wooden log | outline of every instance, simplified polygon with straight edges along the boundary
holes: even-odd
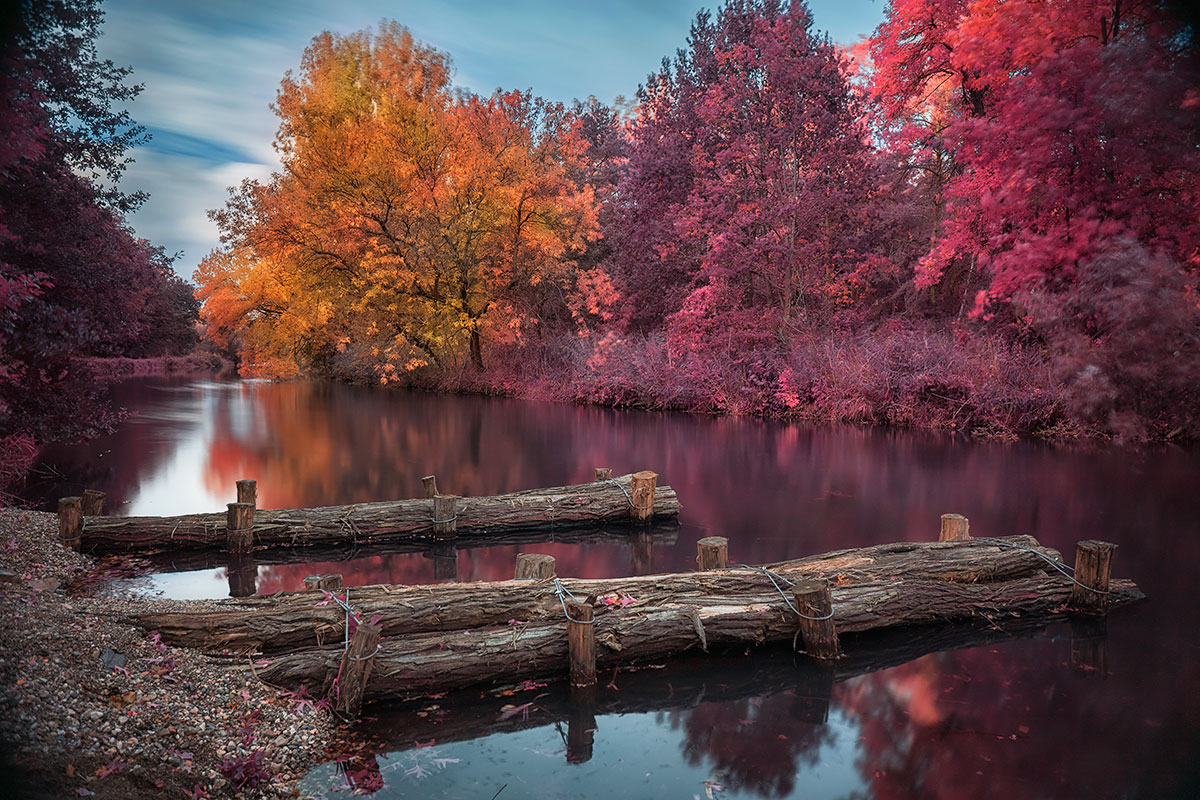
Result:
[[[644,470],[633,474],[631,482],[630,519],[633,524],[638,525],[649,523],[654,514],[657,474],[651,471]]]
[[[594,481],[606,481],[611,479],[611,468],[600,468],[598,467],[594,469]]]
[[[340,574],[314,574],[304,578],[303,583],[306,591],[323,590],[331,592],[335,592],[343,589],[343,576]]]
[[[593,686],[596,682],[596,649],[594,615],[594,610],[591,603],[566,600],[565,605],[567,624],[569,678],[572,685],[578,687]]]
[[[957,541],[970,539],[969,532],[969,520],[964,515],[952,514],[941,514],[941,525],[939,537],[939,541]]]
[[[699,539],[697,543],[698,554],[697,559],[698,569],[703,571],[729,568],[728,549],[728,541],[726,537],[713,536]]]
[[[252,550],[254,541],[254,516],[255,508],[253,504],[241,502],[227,504],[227,513],[226,529],[227,539],[227,549],[232,553],[245,553]]]
[[[1093,614],[1103,614],[1106,610],[1110,578],[1112,557],[1117,546],[1111,543],[1093,540],[1077,542],[1075,557],[1075,581],[1068,606],[1073,610]]]
[[[841,653],[833,616],[832,596],[828,582],[822,579],[799,581],[794,588],[794,601],[800,616],[799,624],[806,651],[810,657],[820,659],[836,659]]]
[[[525,624],[519,630],[503,625],[460,631],[446,631],[385,639],[375,660],[373,676],[367,687],[367,696],[374,699],[397,699],[429,692],[442,692],[501,679],[506,682],[560,674],[569,653],[567,623],[559,612],[558,620]],[[598,668],[653,662],[699,647],[692,617],[700,616],[710,645],[739,648],[771,641],[790,642],[796,633],[796,618],[773,589],[771,595],[709,598],[703,605],[668,603],[658,607],[628,607],[615,612],[597,606],[593,627]],[[937,580],[883,581],[833,588],[833,600],[839,610],[835,623],[840,634],[931,623],[971,622],[986,615],[999,618],[1048,613],[1062,606],[1069,596],[1071,583],[1061,576],[1043,574],[995,583],[963,584]],[[282,654],[256,672],[267,684],[320,691],[328,671],[336,668],[341,652],[337,647]],[[1142,597],[1131,581],[1115,580],[1110,600],[1117,605]]]
[[[630,491],[633,476],[614,478],[625,491],[609,482],[594,482],[578,485],[525,491],[490,497],[461,497],[456,505],[457,533],[501,536],[520,531],[550,531],[628,522],[631,507],[624,492]],[[254,515],[256,544],[298,547],[320,544],[364,545],[430,538],[433,527],[430,499],[405,500],[307,509],[257,510]],[[166,517],[97,517],[89,520],[84,538],[89,551],[110,552],[161,546],[175,550],[186,547],[218,547],[225,544],[225,513]],[[671,487],[657,487],[653,496],[653,519],[666,520],[676,517],[681,507]]]
[[[438,494],[435,475],[430,475],[422,478],[423,489],[425,498],[430,499],[434,497]]]
[[[90,489],[85,489],[82,498],[82,512],[84,516],[100,516],[103,512],[103,507],[106,497],[106,493],[101,491]]]
[[[190,602],[160,603],[159,609],[173,604],[177,610],[146,613],[129,620],[143,628],[159,630],[165,638],[180,645],[213,649],[260,650],[275,653],[341,639],[344,617],[337,608],[313,606],[310,594],[291,593],[236,602],[205,603],[199,611]],[[1032,552],[976,541],[966,542],[889,544],[829,553],[766,565],[793,581],[816,577],[836,578],[850,584],[889,578],[934,579],[965,583],[1003,580],[1043,573],[1047,563]],[[368,618],[380,614],[385,637],[507,623],[511,619],[526,621],[562,618],[562,611],[552,587],[532,587],[525,581],[424,586],[379,586],[355,588],[355,607]],[[682,598],[774,591],[766,576],[747,570],[734,570],[589,580],[570,579],[570,589],[578,596],[599,596],[615,592],[649,605]],[[1032,536],[1018,536],[1005,539],[1057,559],[1058,551],[1040,546]]]
[[[370,679],[379,646],[381,631],[378,625],[364,623],[357,626],[348,648],[343,651],[338,672],[338,685],[336,709],[342,716],[351,719],[356,718],[360,713],[366,688]]]
[[[77,551],[81,550],[83,524],[82,501],[79,496],[60,498],[58,509],[59,534],[61,543],[70,549]]]
[[[432,526],[432,539],[445,541],[454,539],[457,535],[457,503],[459,499],[457,495],[447,495],[437,494],[432,499]]]
[[[255,480],[244,479],[236,481],[237,502],[250,504],[257,506],[257,489]]]
[[[544,580],[556,577],[556,562],[553,556],[529,553],[519,553],[516,558],[514,580]]]

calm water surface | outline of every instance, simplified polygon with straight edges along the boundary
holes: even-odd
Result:
[[[888,541],[935,539],[941,512],[967,514],[974,535],[1029,533],[1069,554],[1078,539],[1102,538],[1119,544],[1113,574],[1135,579],[1150,599],[1110,615],[1105,625],[1049,624],[1013,635],[979,629],[935,640],[932,632],[909,632],[846,645],[851,657],[831,673],[780,649],[670,662],[664,668],[605,675],[594,694],[571,694],[556,682],[519,691],[475,691],[377,710],[350,734],[359,747],[311,773],[303,789],[314,796],[376,789],[379,797],[644,797],[648,798],[813,797],[1200,797],[1200,610],[1195,587],[1200,561],[1200,455],[1170,448],[1147,451],[975,442],[932,434],[794,425],[321,385],[157,379],[123,383],[116,396],[133,413],[117,433],[89,445],[46,452],[29,495],[46,503],[88,487],[105,490],[115,514],[174,514],[223,510],[239,478],[256,478],[261,508],[341,504],[419,495],[421,476],[436,473],[441,491],[477,495],[589,480],[595,465],[624,472],[652,468],[679,493],[684,510],[678,527],[655,531],[652,547],[598,532],[561,541],[439,552],[364,552],[260,557],[252,588],[261,593],[295,589],[313,572],[341,572],[349,585],[509,578],[517,551],[550,553],[564,576],[600,577],[693,569],[697,538],[729,536],[732,559],[757,563]],[[160,555],[137,586],[173,597],[218,597],[247,590],[246,576],[228,575],[219,560]]]

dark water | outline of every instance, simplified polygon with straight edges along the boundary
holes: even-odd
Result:
[[[649,467],[677,491],[684,507],[680,528],[657,532],[651,552],[618,537],[461,550],[454,559],[427,553],[326,555],[330,562],[259,565],[257,591],[294,589],[313,572],[341,572],[350,585],[390,581],[406,583],[509,578],[516,551],[552,553],[560,575],[602,577],[694,568],[695,540],[708,534],[728,536],[732,559],[757,563],[878,542],[935,539],[941,512],[964,513],[975,535],[1030,534],[1070,555],[1077,539],[1099,538],[1118,543],[1113,574],[1135,579],[1150,599],[1095,626],[1054,623],[1012,635],[982,628],[935,641],[932,632],[905,632],[870,643],[871,659],[851,659],[830,674],[781,649],[671,662],[663,669],[604,676],[594,696],[571,695],[557,683],[511,694],[475,691],[377,711],[350,733],[361,748],[311,774],[304,790],[330,796],[383,781],[382,797],[571,797],[1200,797],[1200,612],[1194,577],[1200,566],[1200,455],[1172,449],[1144,451],[965,441],[934,434],[804,426],[306,384],[226,383],[158,380],[119,386],[120,399],[136,412],[116,434],[89,446],[47,452],[30,494],[48,500],[86,487],[104,489],[117,513],[168,514],[224,509],[239,478],[257,478],[261,508],[337,504],[419,495],[421,477],[434,472],[441,490],[468,496],[587,480],[596,465],[618,474]],[[176,572],[140,579],[142,586],[176,597],[224,597],[232,580],[221,565],[175,560]]]

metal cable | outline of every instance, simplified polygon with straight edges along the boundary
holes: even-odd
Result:
[[[563,610],[565,616],[568,621],[580,624],[594,624],[595,620],[582,620],[573,618],[569,613],[565,604],[566,597],[570,597],[573,602],[582,602],[565,587],[556,576],[553,580],[555,591]]]
[[[833,618],[832,608],[828,614],[818,617],[806,615],[798,610],[780,586],[777,581],[781,581],[789,586],[795,586],[794,582],[784,576],[762,567],[745,564],[732,564],[731,567],[748,569],[766,575],[791,611],[803,618],[812,621],[823,621]]]
[[[1107,595],[1112,593],[1108,590],[1101,590],[1086,585],[1076,579],[1070,572],[1075,572],[1074,568],[1067,565],[1033,548],[1006,540],[987,537],[972,537],[971,541],[979,542],[1005,548],[1023,550],[1032,553],[1048,563],[1055,569],[1075,584],[1087,590],[1100,595]]]
[[[625,496],[630,507],[639,510],[653,510],[653,504],[646,506],[639,506],[634,503],[630,493],[615,479],[611,478],[607,481],[617,486]]]

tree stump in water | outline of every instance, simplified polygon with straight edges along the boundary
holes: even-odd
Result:
[[[609,468],[594,468],[594,481],[606,481],[611,479],[611,474],[612,470]]]
[[[256,506],[257,502],[257,489],[255,480],[236,480],[237,502],[250,504]]]
[[[596,684],[596,654],[592,604],[567,600],[565,604],[566,612],[568,616],[568,640],[569,674],[570,681],[573,686],[582,687],[590,686]]]
[[[1077,583],[1072,586],[1069,607],[1073,610],[1085,613],[1102,614],[1106,612],[1109,589],[1112,557],[1117,546],[1111,543],[1093,540],[1077,542],[1075,560],[1075,579]]]
[[[834,659],[840,655],[840,647],[832,616],[832,599],[829,584],[822,579],[800,581],[795,585],[794,596],[797,610],[800,614],[800,627],[806,650],[810,656],[820,659]]]
[[[969,530],[969,521],[965,516],[958,514],[942,514],[941,519],[941,525],[939,537],[939,541],[958,541],[970,539]]]
[[[100,516],[103,512],[103,507],[106,497],[106,493],[98,490],[88,489],[84,491],[82,498],[82,512],[84,516]]]
[[[227,537],[227,548],[232,553],[247,553],[253,548],[253,521],[255,506],[249,503],[238,502],[228,504],[226,529]]]
[[[361,710],[366,685],[371,674],[381,635],[381,627],[364,623],[358,625],[347,649],[342,656],[339,673],[338,697],[336,710],[347,718],[356,718]]]
[[[432,498],[437,495],[436,476],[430,475],[422,478],[424,497],[428,498]]]
[[[547,555],[527,553],[517,554],[514,576],[514,580],[542,580],[556,578],[556,563],[554,557]]]
[[[648,524],[653,516],[653,508],[657,477],[657,473],[648,470],[644,470],[631,475],[630,510],[630,519],[633,524]]]
[[[705,537],[697,541],[698,556],[697,554],[697,562],[699,570],[704,571],[729,568],[728,553],[728,539],[724,537]]]
[[[458,496],[452,495],[434,495],[433,500],[433,517],[432,538],[439,540],[450,540],[457,537],[457,506]]]

